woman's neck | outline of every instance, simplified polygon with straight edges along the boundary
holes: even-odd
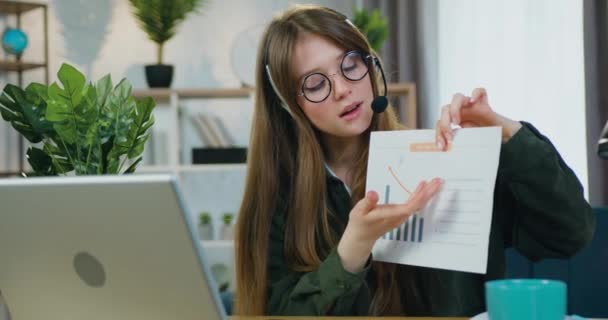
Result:
[[[352,170],[360,155],[360,150],[362,145],[361,141],[362,137],[360,136],[346,138],[342,137],[329,136],[325,135],[323,138],[325,160],[327,164],[338,178],[342,180],[346,185],[350,187],[352,180]]]

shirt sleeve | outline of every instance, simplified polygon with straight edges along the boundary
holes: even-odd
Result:
[[[268,289],[267,314],[272,315],[352,315],[362,312],[367,312],[368,305],[360,305],[360,301],[368,302],[369,289],[364,281],[371,267],[371,258],[363,270],[355,274],[349,272],[344,269],[335,247],[325,258],[315,271],[307,272],[294,272],[289,270],[283,253],[284,235],[284,220],[283,216],[273,217],[273,223],[270,236],[268,266]]]
[[[507,143],[502,146],[498,176],[503,179],[514,200],[510,207],[513,211],[506,214],[512,214],[513,227],[510,231],[512,246],[533,261],[545,258],[566,258],[571,256],[591,241],[595,227],[595,220],[589,203],[585,200],[582,186],[573,171],[569,168],[551,142],[529,123],[522,122],[523,126]]]

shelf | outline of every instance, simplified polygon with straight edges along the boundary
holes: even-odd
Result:
[[[201,172],[211,172],[233,170],[246,170],[246,164],[242,163],[238,164],[213,164],[185,165],[173,166],[151,165],[141,166],[137,168],[136,173],[172,173]]]
[[[169,101],[173,95],[174,97],[180,99],[223,98],[246,98],[254,96],[254,87],[245,87],[243,88],[194,88],[174,89],[166,88],[138,89],[133,91],[133,95],[137,98],[150,97],[158,101]],[[403,82],[401,83],[389,83],[387,90],[389,96],[398,96],[405,97],[406,105],[401,107],[400,116],[407,126],[411,128],[416,128],[416,112],[416,84],[409,82]]]
[[[46,4],[33,2],[11,1],[0,1],[0,14],[20,14],[37,8],[41,8],[46,7]]]
[[[223,249],[231,249],[234,245],[234,241],[232,240],[202,240],[201,243],[204,249],[216,249],[214,248]]]
[[[247,167],[245,163],[240,163],[238,164],[202,164],[186,165],[182,165],[178,167],[178,171],[183,172],[202,172],[215,171],[238,170],[246,170]]]
[[[213,98],[249,98],[254,92],[253,88],[214,88],[170,89],[160,89],[156,88],[154,89],[138,89],[133,91],[133,95],[137,98],[150,97],[161,100],[169,100],[172,94],[177,95],[180,99]]]
[[[31,63],[16,61],[0,60],[0,71],[22,71],[46,67],[46,64],[42,63]]]
[[[22,172],[18,172],[4,171],[5,172],[0,172],[0,178],[19,178],[23,177]]]
[[[133,91],[133,95],[138,98],[146,97],[149,96],[156,99],[168,100],[172,94],[176,94],[180,98],[243,98],[250,97],[254,92],[254,88],[202,88],[180,89],[156,89],[138,89]],[[407,94],[415,90],[415,85],[408,83],[391,83],[387,85],[389,94]]]
[[[389,83],[388,86],[388,95],[406,95],[411,93],[415,91],[415,84],[411,83]]]

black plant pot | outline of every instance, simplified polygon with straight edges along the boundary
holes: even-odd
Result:
[[[173,75],[173,69],[174,69],[172,65],[157,64],[155,65],[146,65],[145,67],[146,79],[149,87],[154,88],[167,88],[171,86],[172,79]]]

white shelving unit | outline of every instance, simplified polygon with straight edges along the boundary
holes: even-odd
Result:
[[[185,172],[198,170],[191,167],[180,159],[180,148],[181,144],[180,131],[180,119],[179,115],[180,107],[180,102],[190,100],[213,99],[245,99],[249,100],[249,104],[253,109],[254,97],[254,92],[253,88],[193,88],[191,89],[158,89],[134,90],[133,94],[136,98],[151,97],[156,101],[157,105],[155,116],[158,118],[162,117],[168,124],[167,129],[167,151],[168,159],[167,163],[157,166],[148,167],[138,170],[146,170],[152,172]],[[390,83],[388,86],[388,95],[391,97],[397,97],[401,98],[400,105],[398,111],[403,123],[410,128],[417,128],[416,87],[414,83]],[[228,170],[238,168],[238,166],[230,166],[223,168]],[[172,168],[168,170],[162,166]]]
[[[197,89],[160,89],[134,90],[133,94],[136,98],[151,97],[156,101],[157,105],[155,115],[156,119],[163,118],[168,125],[166,126],[167,142],[167,150],[168,160],[166,164],[162,164],[158,169],[156,164],[143,170],[153,170],[168,171],[162,166],[168,166],[174,172],[188,171],[192,170],[192,166],[180,159],[180,148],[181,144],[180,129],[181,125],[179,116],[181,105],[179,103],[190,100],[213,99],[248,99],[253,109],[253,88],[199,88]],[[224,169],[234,169],[229,166]]]
[[[253,109],[253,90],[249,88],[200,88],[198,89],[162,89],[134,90],[133,94],[136,98],[151,97],[156,101],[155,115],[156,123],[152,128],[153,132],[152,139],[159,138],[164,139],[164,145],[159,151],[167,154],[161,163],[145,163],[140,165],[137,170],[137,174],[158,173],[170,173],[177,177],[193,222],[198,223],[198,216],[200,211],[209,211],[212,217],[215,238],[219,239],[222,221],[221,216],[226,211],[236,214],[240,199],[242,186],[246,172],[246,164],[192,164],[190,159],[184,156],[182,149],[187,142],[182,138],[183,126],[189,123],[182,123],[184,117],[180,115],[181,108],[186,108],[188,102],[195,100],[226,99],[232,99]],[[201,242],[205,258],[210,267],[216,264],[223,264],[228,267],[232,280],[229,287],[234,289],[234,242],[230,240],[210,240]],[[146,147],[160,148],[158,141],[150,141]]]
[[[219,99],[226,100],[232,100],[241,104],[245,104],[247,108],[253,108],[253,88],[210,88],[174,89],[154,88],[156,89],[134,90],[132,95],[138,99],[151,96],[156,102],[155,114],[155,124],[152,128],[152,138],[146,146],[146,151],[157,149],[155,153],[165,155],[157,158],[151,163],[146,163],[146,155],[137,170],[137,174],[156,173],[167,173],[175,175],[179,180],[194,221],[198,221],[198,213],[210,209],[195,202],[199,197],[194,195],[189,189],[194,188],[198,181],[205,181],[210,179],[221,180],[227,176],[237,183],[243,184],[246,171],[246,164],[242,163],[234,164],[192,164],[190,159],[185,155],[192,150],[184,145],[190,141],[184,141],[182,135],[184,126],[189,126],[181,112],[188,107],[187,103],[191,102],[198,107],[197,102],[203,100],[210,101]],[[217,193],[232,192],[235,198],[240,199],[240,195],[234,194],[240,188],[227,185],[232,190],[223,190],[219,188],[208,191]],[[222,212],[211,212],[215,222],[219,222],[223,213],[227,211],[236,214],[236,208],[223,209]],[[222,197],[212,197],[212,201],[222,201]],[[215,181],[216,184],[221,185],[222,181]],[[240,177],[242,181],[235,181]],[[237,201],[231,198],[231,202]]]

